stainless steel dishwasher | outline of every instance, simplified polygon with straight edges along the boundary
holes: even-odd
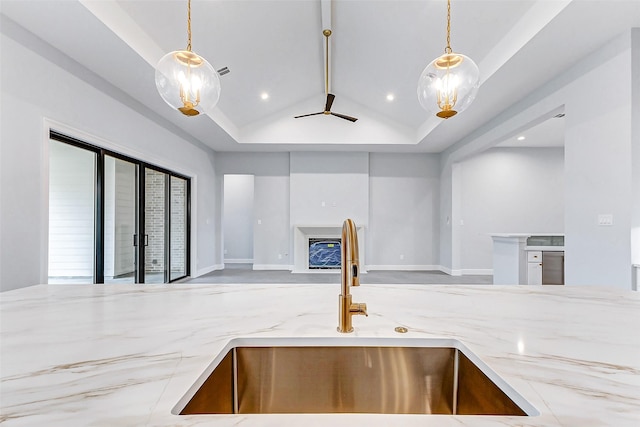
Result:
[[[542,285],[564,285],[564,251],[543,251],[542,258]]]

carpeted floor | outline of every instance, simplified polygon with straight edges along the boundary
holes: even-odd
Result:
[[[227,284],[238,283],[333,283],[339,284],[341,280],[339,270],[335,272],[309,273],[293,273],[289,271],[253,270],[251,264],[226,264],[225,269],[212,272],[197,278],[182,279],[179,283],[193,284],[198,283],[223,283]],[[493,279],[491,275],[477,275],[451,276],[439,271],[371,271],[363,273],[360,280],[362,284],[491,284]]]

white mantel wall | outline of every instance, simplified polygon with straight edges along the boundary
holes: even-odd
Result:
[[[50,120],[59,130],[109,148],[192,177],[192,276],[213,270],[217,256],[214,217],[217,202],[212,190],[217,185],[213,161],[213,151],[193,144],[181,136],[171,132],[137,110],[122,103],[86,81],[94,81],[109,89],[109,85],[75,62],[15,25],[3,25],[1,39],[1,124],[0,195],[2,210],[0,226],[0,290],[4,291],[46,282],[48,240],[48,129],[44,119]],[[149,66],[151,80],[153,74]]]
[[[290,158],[290,221],[292,227],[299,224],[308,225],[341,225],[346,218],[352,218],[358,226],[368,226],[369,196],[369,158],[367,153],[305,152],[292,152]]]
[[[342,225],[346,218],[351,218],[361,230],[359,234],[360,258],[366,265],[366,252],[369,211],[369,153],[347,152],[343,153],[329,152],[292,152],[290,156],[290,225],[294,237],[291,251],[294,271],[305,271],[308,263],[308,244],[299,242],[300,233],[295,231],[297,226],[333,227],[335,236],[339,238]],[[314,232],[305,233],[305,237],[314,237]],[[315,236],[327,237],[325,233],[321,232]]]

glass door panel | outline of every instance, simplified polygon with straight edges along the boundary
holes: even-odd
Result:
[[[110,156],[104,155],[104,184],[105,188],[104,211],[104,283],[135,283],[136,255],[135,247],[136,243],[136,203],[137,167],[134,163]]]
[[[50,140],[49,153],[49,238],[48,283],[55,284],[82,283],[95,283],[95,239],[96,235],[95,218],[96,196],[95,197],[97,153],[58,141]]]
[[[187,213],[187,180],[178,177],[171,176],[170,181],[170,248],[170,281],[187,276]]]
[[[145,206],[144,215],[145,229],[143,243],[145,247],[144,278],[144,283],[163,283],[167,282],[165,275],[166,271],[165,260],[166,256],[165,252],[166,242],[166,225],[167,219],[165,205],[166,207],[167,174],[151,169],[145,167]]]

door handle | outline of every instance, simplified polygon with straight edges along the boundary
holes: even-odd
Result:
[[[137,236],[135,233],[133,236],[133,246],[136,247],[138,246],[137,241]]]
[[[145,247],[148,246],[148,234],[145,234],[144,237],[144,245]]]

